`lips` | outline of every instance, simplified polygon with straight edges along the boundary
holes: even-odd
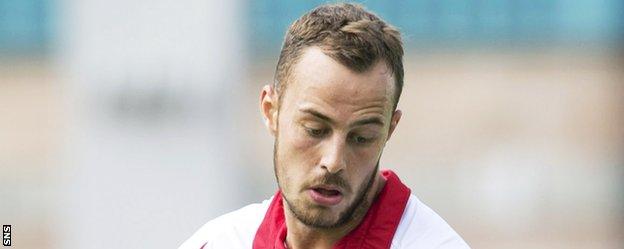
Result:
[[[343,197],[342,192],[338,188],[331,186],[326,186],[315,186],[309,189],[308,192],[310,196],[313,201],[320,205],[327,206],[332,206],[337,204],[341,201]]]

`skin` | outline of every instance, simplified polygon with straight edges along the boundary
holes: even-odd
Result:
[[[401,110],[393,110],[394,78],[386,64],[380,61],[365,72],[357,73],[327,56],[317,46],[306,49],[292,71],[286,90],[282,94],[280,103],[278,94],[271,85],[264,86],[261,93],[260,105],[266,126],[275,138],[274,165],[276,177],[283,196],[287,231],[286,243],[289,248],[330,248],[359,224],[376,196],[386,183],[378,169],[379,159],[385,145],[401,118]],[[337,205],[323,205],[318,203],[310,196],[311,189],[320,184],[330,185],[339,189],[343,198]]]

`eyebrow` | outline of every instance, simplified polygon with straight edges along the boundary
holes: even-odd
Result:
[[[372,117],[361,120],[359,120],[355,122],[351,125],[352,127],[356,126],[360,126],[364,125],[371,124],[382,126],[384,125],[384,123],[380,118],[376,117]]]
[[[316,117],[328,123],[333,124],[335,123],[332,119],[325,115],[315,110],[307,108],[306,108],[299,110],[302,112],[307,113]]]
[[[371,124],[383,126],[384,122],[378,117],[371,117],[365,119],[359,120],[350,125],[351,127],[364,125]],[[332,119],[325,115],[315,110],[307,108],[299,110],[302,112],[307,113],[328,123],[332,124],[336,123]]]

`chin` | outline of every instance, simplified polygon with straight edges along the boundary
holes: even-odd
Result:
[[[303,223],[306,223],[306,225],[318,228],[331,228],[336,226],[339,221],[339,219],[336,214],[332,213],[333,214],[322,213],[319,213],[309,216],[310,219]]]
[[[304,203],[300,203],[305,205],[299,205],[294,207],[294,210],[296,218],[303,223],[308,226],[318,228],[331,228],[336,226],[340,219],[340,214],[344,211],[344,207],[340,206],[329,207],[318,205],[310,201],[305,201]]]

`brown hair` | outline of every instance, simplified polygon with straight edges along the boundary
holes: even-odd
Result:
[[[364,72],[381,59],[385,62],[394,75],[395,85],[394,108],[396,108],[402,90],[404,73],[402,60],[403,54],[403,49],[399,31],[382,20],[374,14],[365,10],[362,6],[347,3],[322,5],[305,14],[293,23],[287,31],[278,62],[275,75],[275,88],[279,94],[284,92],[292,69],[305,49],[316,45],[328,56],[356,72]]]

